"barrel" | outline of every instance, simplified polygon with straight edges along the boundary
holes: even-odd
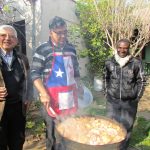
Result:
[[[60,128],[61,124],[64,124],[64,122],[59,122],[56,127],[56,132],[57,138],[58,136],[61,142],[61,146],[62,144],[63,150],[117,150],[121,149],[119,148],[121,143],[125,140],[126,135],[126,131],[124,127],[119,123],[113,120],[106,117],[100,116],[94,116],[95,117],[94,118],[103,120],[108,121],[111,123],[112,123],[116,126],[120,128],[123,136],[122,140],[116,142],[110,143],[106,144],[108,143],[102,144],[96,144],[92,145],[88,143],[87,145],[87,143],[83,143],[79,141],[73,140],[68,137],[61,132],[60,133]],[[67,129],[70,133],[71,135],[73,131],[73,130],[68,127],[67,128],[69,129]],[[87,118],[94,117],[92,116],[82,116],[82,117],[80,115],[80,118],[84,117],[82,118],[89,117]],[[74,132],[75,130],[76,132],[76,128],[74,128]],[[85,137],[88,135],[84,135]],[[100,134],[99,136],[101,136]],[[78,124],[77,125],[78,127]]]

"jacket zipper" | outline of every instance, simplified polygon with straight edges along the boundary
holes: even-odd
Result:
[[[122,97],[121,93],[122,85],[122,68],[121,66],[121,71],[120,84],[120,100],[121,102],[121,97]]]

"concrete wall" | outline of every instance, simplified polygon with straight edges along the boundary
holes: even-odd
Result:
[[[43,0],[42,2],[41,0],[41,5],[42,13],[41,11],[42,15],[41,14],[42,18],[41,17],[42,23],[41,21],[42,26],[41,30],[42,32],[41,37],[41,41],[43,41],[47,40],[48,34],[47,36],[48,30],[48,26],[50,18],[51,19],[55,16],[59,16],[67,20],[68,20],[68,24],[70,20],[70,22],[74,23],[78,23],[78,20],[76,16],[75,15],[75,6],[74,2],[73,2],[70,0]]]

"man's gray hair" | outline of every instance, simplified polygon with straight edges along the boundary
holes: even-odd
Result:
[[[126,39],[122,39],[118,40],[116,46],[117,44],[117,48],[118,47],[120,43],[127,43],[129,48],[130,46],[130,41],[129,40],[125,38]]]
[[[17,39],[17,31],[16,30],[13,26],[9,25],[0,25],[0,30],[6,29],[10,29],[13,30],[15,36]]]

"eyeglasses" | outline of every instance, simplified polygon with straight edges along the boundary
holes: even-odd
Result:
[[[2,34],[0,34],[0,37],[5,38],[8,36],[10,39],[16,39],[16,36],[14,35]]]
[[[66,36],[68,31],[66,30],[62,32],[63,31],[58,31],[58,32],[54,30],[52,31],[58,35],[58,36],[62,36],[62,35]]]

